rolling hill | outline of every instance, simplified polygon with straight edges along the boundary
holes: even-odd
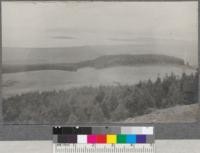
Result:
[[[107,55],[98,57],[92,60],[88,60],[80,62],[74,63],[65,63],[45,64],[40,64],[20,65],[12,65],[4,64],[3,67],[3,73],[12,73],[30,71],[51,70],[75,71],[82,68],[89,67],[97,69],[101,69],[110,67],[121,66],[135,66],[156,65],[166,65],[183,66],[185,65],[183,59],[165,55],[153,54],[139,54],[135,55],[127,54],[121,54],[117,55]]]

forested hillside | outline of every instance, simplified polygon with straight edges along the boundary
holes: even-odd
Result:
[[[38,123],[61,123],[63,124],[68,122],[72,123],[75,122],[103,122],[120,121],[129,118],[138,116],[152,112],[156,109],[168,108],[177,105],[185,105],[192,104],[197,102],[198,86],[198,75],[188,75],[184,74],[180,77],[175,76],[173,73],[167,77],[167,75],[162,79],[158,77],[156,81],[152,82],[151,80],[140,82],[135,85],[125,85],[111,86],[89,87],[84,87],[67,90],[39,92],[33,92],[11,97],[3,100],[3,117],[5,122]]]

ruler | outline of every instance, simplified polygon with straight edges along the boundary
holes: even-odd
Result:
[[[111,144],[89,144],[85,145],[81,144],[53,144],[53,153],[155,153],[155,145],[153,144],[139,144],[135,145],[119,144],[115,145],[117,144],[109,145]]]
[[[154,127],[137,127],[133,126],[115,127],[117,126],[110,127],[106,127],[100,126],[102,127],[53,127],[53,153],[155,153],[155,144]]]

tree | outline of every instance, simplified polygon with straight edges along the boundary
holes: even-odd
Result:
[[[105,96],[105,94],[103,90],[102,88],[101,90],[101,86],[96,96],[95,95],[95,99],[97,103],[101,103],[103,100]]]
[[[119,121],[125,119],[129,117],[129,113],[127,109],[123,103],[122,101],[117,107],[114,112],[113,112],[111,117],[113,121]]]
[[[184,103],[184,98],[182,93],[180,89],[180,85],[178,83],[174,83],[169,87],[169,91],[167,96],[168,106],[166,107],[177,105],[175,104],[180,104]]]
[[[94,105],[92,108],[91,112],[90,121],[93,122],[103,122],[104,120],[104,115],[99,105]]]
[[[159,76],[153,86],[152,93],[152,97],[154,98],[155,102],[156,109],[157,108],[161,108],[162,106],[161,102],[163,98],[163,96],[164,98],[166,94],[163,88],[161,79],[160,78]]]

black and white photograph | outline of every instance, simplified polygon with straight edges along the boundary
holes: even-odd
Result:
[[[199,108],[198,99],[198,2],[99,2],[77,2],[73,1],[63,2],[22,2],[2,2],[2,97],[3,119],[4,123],[40,124],[71,123],[179,123],[196,122]]]

